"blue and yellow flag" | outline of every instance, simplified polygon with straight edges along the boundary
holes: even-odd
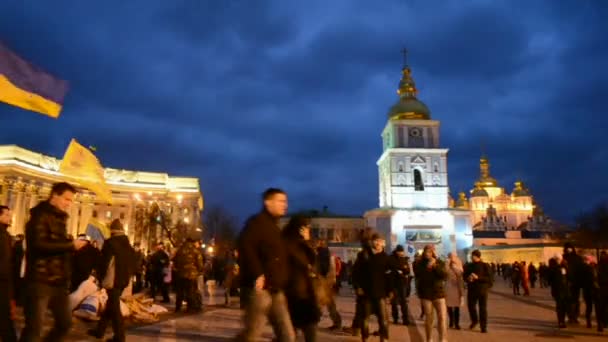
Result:
[[[103,200],[112,204],[112,195],[111,190],[105,181],[104,169],[95,155],[89,150],[80,144],[74,139],[72,139],[66,151],[63,159],[60,165],[59,171],[65,175],[72,178],[82,186],[92,191]]]
[[[98,248],[102,249],[104,241],[110,237],[111,233],[109,228],[103,223],[94,218],[91,218],[86,228],[85,234],[92,240],[98,242]]]
[[[21,58],[10,50],[0,42],[0,101],[7,103],[11,105],[43,114],[55,118],[59,116],[62,109],[63,100],[67,92],[68,87],[67,82],[56,78],[33,65]]]

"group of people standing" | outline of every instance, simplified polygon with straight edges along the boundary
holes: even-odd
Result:
[[[70,283],[81,281],[82,267],[90,267],[89,272],[95,275],[108,294],[108,302],[96,328],[88,332],[98,338],[104,335],[107,326],[111,321],[114,333],[113,341],[125,341],[124,330],[119,298],[134,272],[133,258],[134,252],[119,220],[115,220],[110,224],[111,237],[105,241],[100,252],[89,248],[96,249],[85,238],[72,239],[67,232],[68,213],[77,190],[69,183],[61,182],[53,185],[48,199],[41,202],[30,210],[30,217],[25,228],[25,243],[13,248],[7,229],[11,221],[11,210],[5,206],[0,206],[0,339],[5,342],[17,342],[17,336],[14,323],[18,298],[22,302],[25,319],[25,326],[18,341],[27,342],[43,340],[42,335],[47,309],[51,312],[54,321],[52,329],[43,339],[49,341],[63,341],[72,326],[72,313],[68,295],[73,288]],[[91,253],[93,261],[85,264],[79,262],[86,253]],[[25,246],[24,260],[15,257],[22,253]],[[16,286],[22,294],[17,296]]]
[[[572,244],[566,243],[563,254],[558,254],[549,261],[548,279],[551,289],[551,293],[555,301],[559,328],[566,328],[566,316],[569,324],[579,324],[581,291],[585,306],[585,316],[587,328],[592,328],[592,314],[595,310],[597,331],[601,332],[608,327],[608,255],[605,251],[601,253],[599,262],[592,256],[588,255],[584,257],[578,254]]]

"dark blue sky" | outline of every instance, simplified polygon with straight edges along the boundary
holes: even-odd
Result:
[[[355,215],[378,205],[378,177],[375,163],[381,152],[380,133],[386,123],[386,111],[395,102],[402,60],[400,52],[404,45],[410,50],[409,59],[421,98],[431,109],[433,118],[442,121],[442,145],[449,148],[449,180],[453,193],[470,189],[478,174],[478,163],[482,142],[491,161],[493,174],[510,192],[517,177],[524,180],[549,214],[565,222],[607,198],[608,153],[606,144],[608,84],[608,3],[601,1],[351,1],[153,1],[104,1],[95,6],[86,1],[29,1],[7,0],[0,2],[0,38],[22,56],[71,83],[61,118],[56,120],[0,104],[0,144],[13,144],[60,157],[72,137],[98,148],[98,156],[107,167],[166,172],[199,177],[207,206],[222,205],[241,218],[259,207],[259,193],[268,186],[281,186],[289,192],[291,209],[329,206],[331,211]]]

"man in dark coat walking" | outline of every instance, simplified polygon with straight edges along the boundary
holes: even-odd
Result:
[[[11,212],[9,208],[5,206],[0,206],[0,341],[7,342],[16,342],[17,340],[15,328],[13,320],[15,312],[15,297],[12,260],[11,237],[7,230],[11,222]]]
[[[120,309],[120,298],[124,289],[128,286],[130,279],[133,275],[135,266],[134,261],[135,252],[132,248],[121,223],[117,218],[110,224],[111,236],[108,240],[104,242],[102,250],[102,259],[97,273],[101,284],[106,290],[108,297],[105,311],[102,313],[101,318],[96,329],[88,331],[89,335],[98,338],[103,338],[108,324],[111,320],[114,333],[113,342],[125,342],[125,336],[124,324]]]
[[[570,292],[569,301],[569,309],[567,314],[569,323],[577,324],[579,323],[578,318],[580,314],[580,303],[581,291],[583,287],[582,280],[584,277],[583,273],[584,271],[584,265],[582,257],[577,254],[573,244],[569,243],[565,243],[564,248],[563,259],[567,262],[568,266],[569,294]]]
[[[468,308],[471,321],[470,329],[474,329],[480,322],[482,333],[487,333],[487,308],[488,292],[493,284],[493,274],[489,265],[481,260],[481,252],[475,249],[472,253],[472,262],[465,267],[465,271],[463,277],[467,283],[468,292],[467,295]],[[479,313],[478,315],[477,304],[479,307]]]
[[[264,207],[260,213],[250,218],[239,236],[238,249],[240,251],[239,262],[242,274],[242,284],[249,294],[245,311],[245,327],[238,338],[243,341],[255,341],[261,333],[266,319],[270,316],[274,332],[279,342],[290,342],[295,341],[295,335],[288,309],[284,291],[288,278],[288,259],[278,224],[279,219],[287,213],[287,195],[283,190],[271,188],[264,192],[263,199]]]
[[[50,309],[54,319],[54,326],[44,340],[53,341],[63,341],[71,328],[72,320],[68,294],[71,268],[70,257],[73,251],[83,247],[86,242],[78,240],[72,240],[68,237],[67,228],[68,213],[72,204],[76,189],[70,184],[64,182],[53,184],[49,200],[41,202],[35,207],[30,210],[30,219],[26,225],[26,282],[24,314],[26,323],[19,341],[25,342],[40,341],[47,309]]]
[[[409,258],[406,256],[403,245],[398,245],[391,256],[391,272],[395,286],[395,295],[391,303],[392,315],[394,324],[398,324],[399,318],[399,306],[401,310],[402,321],[404,325],[409,325],[408,310],[408,305],[407,301],[410,293],[410,288],[411,272],[409,262]]]

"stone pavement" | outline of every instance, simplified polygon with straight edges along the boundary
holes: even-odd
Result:
[[[466,308],[461,308],[461,331],[449,330],[448,340],[452,342],[477,341],[506,341],[510,342],[567,340],[580,341],[608,341],[608,334],[598,335],[595,329],[588,329],[583,326],[570,327],[563,330],[557,329],[553,303],[547,289],[533,289],[532,296],[528,297],[513,296],[508,287],[499,279],[492,291],[489,301],[489,319],[488,334],[468,330],[469,320]],[[216,341],[220,342],[231,341],[240,330],[242,325],[242,317],[237,302],[228,309],[220,305],[207,305],[204,313],[195,315],[179,314],[165,314],[159,323],[147,325],[131,325],[128,330],[127,341],[140,342],[197,341]],[[423,321],[411,318],[415,324],[408,327],[400,325],[390,325],[390,341],[405,341],[424,342],[424,328]],[[326,328],[332,325],[326,311],[320,326],[318,341],[323,342],[343,341],[348,342],[361,340],[344,333],[333,333]],[[338,307],[345,325],[350,325],[354,314],[354,298],[348,288],[343,288],[342,294],[338,299]],[[91,324],[75,320],[75,326],[70,336],[69,341],[92,341],[84,333]],[[410,312],[412,317],[418,317],[420,313],[419,301],[415,298],[410,298]],[[261,341],[272,341],[272,331],[268,326]],[[214,299],[216,304],[223,303],[222,293],[218,292]],[[372,319],[371,331],[377,329]],[[369,341],[378,341],[377,336]],[[110,337],[110,330],[105,337]],[[434,341],[438,340],[435,333]],[[204,302],[208,304],[209,297]],[[298,341],[303,341],[301,335]]]

